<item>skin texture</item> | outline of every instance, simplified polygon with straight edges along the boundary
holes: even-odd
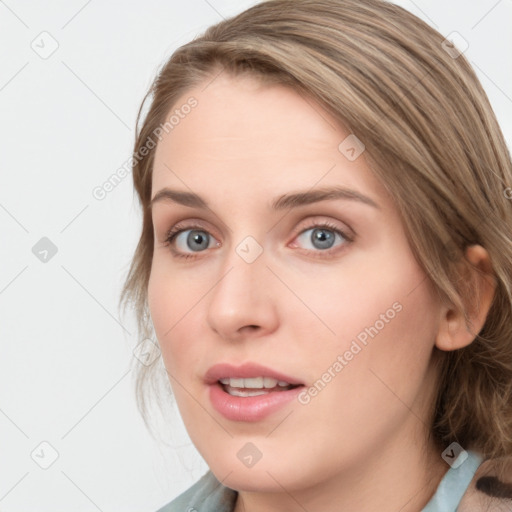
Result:
[[[429,280],[413,256],[395,205],[365,161],[365,152],[351,162],[337,147],[349,134],[316,104],[287,87],[262,85],[255,78],[222,74],[207,87],[205,83],[184,95],[172,109],[194,96],[199,104],[157,144],[151,197],[164,187],[200,195],[210,206],[206,210],[165,201],[153,204],[155,244],[148,294],[151,316],[175,397],[192,441],[218,479],[239,492],[236,511],[308,510],[419,511],[427,503],[448,467],[438,447],[427,441],[428,417],[436,376],[431,358],[434,347],[450,350],[469,344],[475,336],[466,330],[461,315],[442,305]],[[350,347],[353,339],[398,303],[401,308],[307,405],[294,401],[260,422],[231,422],[216,412],[209,400],[204,374],[213,364],[227,362],[236,365],[251,361],[273,368],[312,386]],[[281,211],[270,210],[271,201],[285,194],[336,185],[356,190],[378,203],[378,208],[353,200],[328,200]],[[195,252],[187,242],[188,230],[170,246],[165,244],[167,230],[180,223],[181,229],[201,229],[211,242],[208,248]],[[310,239],[315,227],[326,222],[354,238],[351,242],[338,235],[331,249],[322,249]],[[264,249],[252,264],[242,260],[235,248],[249,235]],[[493,289],[481,280],[480,308],[471,319],[475,330],[484,323]],[[242,464],[236,453],[248,442],[252,442],[263,456],[251,469]],[[474,265],[489,270],[486,251],[478,246],[470,254]],[[193,256],[187,259],[177,257],[172,250]]]

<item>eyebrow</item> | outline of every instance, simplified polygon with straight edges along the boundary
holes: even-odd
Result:
[[[277,198],[271,203],[270,208],[277,211],[290,208],[294,208],[327,200],[352,200],[380,209],[380,206],[372,199],[355,190],[339,186],[334,186],[305,191],[302,191],[289,194],[285,194]],[[203,209],[210,209],[208,203],[201,197],[195,193],[162,188],[155,195],[150,201],[149,208],[151,209],[155,203],[162,202],[174,202],[185,206]]]

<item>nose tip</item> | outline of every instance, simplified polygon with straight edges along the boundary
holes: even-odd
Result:
[[[273,331],[277,325],[277,315],[275,302],[272,298],[270,279],[272,279],[272,274],[266,266],[263,258],[258,257],[249,263],[241,256],[235,254],[236,259],[230,259],[231,267],[216,284],[212,291],[208,305],[207,320],[211,329],[225,339],[238,339],[256,334],[261,335]],[[249,248],[245,255],[252,252],[254,256],[254,246],[250,245],[252,241],[247,241],[241,248]]]

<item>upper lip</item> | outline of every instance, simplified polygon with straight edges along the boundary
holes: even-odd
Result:
[[[284,381],[293,385],[299,385],[304,384],[297,379],[259,364],[250,362],[248,362],[238,366],[236,366],[226,363],[217,364],[211,367],[205,374],[205,382],[208,384],[213,384],[224,378],[243,378],[266,377],[272,377],[279,381]]]

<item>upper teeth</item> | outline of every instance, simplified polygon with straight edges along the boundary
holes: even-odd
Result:
[[[229,385],[230,387],[245,388],[273,388],[277,385],[284,387],[291,385],[288,382],[282,381],[269,377],[257,377],[255,378],[226,378],[220,379],[220,382],[225,385]]]

